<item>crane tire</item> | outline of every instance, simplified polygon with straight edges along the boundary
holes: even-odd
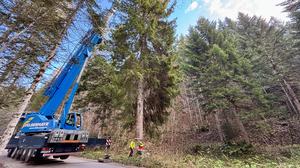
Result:
[[[22,161],[24,161],[27,153],[28,151],[28,149],[24,149],[21,154],[20,159]]]
[[[11,158],[15,158],[16,154],[17,154],[18,148],[16,147],[15,149],[14,147],[11,155]]]
[[[25,156],[24,162],[25,161],[27,163],[31,160],[33,151],[33,149],[26,149],[28,150]]]
[[[8,149],[7,157],[11,157],[11,156],[13,152],[14,148],[10,149]]]
[[[21,154],[22,154],[24,149],[18,149],[18,151],[17,151],[15,159],[18,160],[20,160]]]

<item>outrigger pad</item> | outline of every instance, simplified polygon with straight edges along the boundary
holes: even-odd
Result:
[[[105,163],[109,163],[113,161],[109,158],[104,158],[102,159],[98,159],[98,162]]]
[[[98,159],[98,162],[104,163],[104,159]]]

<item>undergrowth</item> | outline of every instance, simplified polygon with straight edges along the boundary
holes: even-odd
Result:
[[[296,168],[300,167],[300,146],[286,147],[265,147],[264,152],[260,151],[253,151],[250,153],[238,155],[228,155],[228,153],[220,151],[221,146],[213,145],[203,145],[201,148],[199,144],[196,148],[197,148],[197,152],[193,151],[189,153],[176,154],[172,153],[159,153],[151,154],[146,152],[142,158],[136,157],[128,158],[127,151],[121,152],[111,152],[112,160],[116,162],[128,165],[132,165],[141,167],[158,168],[164,167],[167,168],[222,168],[226,167],[231,168]],[[96,159],[103,158],[104,154],[103,151],[89,151],[85,151],[81,156],[92,159]]]

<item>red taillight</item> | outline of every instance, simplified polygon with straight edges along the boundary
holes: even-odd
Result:
[[[49,151],[51,149],[49,148],[44,147],[43,149],[42,147],[42,151]]]
[[[41,149],[41,153],[50,153],[51,151],[51,149],[49,148],[45,147]]]

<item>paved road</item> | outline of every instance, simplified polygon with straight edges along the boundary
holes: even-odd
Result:
[[[66,160],[63,161],[59,159],[50,159],[38,162],[34,162],[26,164],[26,163],[9,158],[6,157],[5,154],[0,154],[0,168],[4,167],[5,168],[44,168],[48,167],[63,168],[124,168],[125,166],[114,163],[100,163],[94,160],[87,159],[76,157],[70,157]]]

